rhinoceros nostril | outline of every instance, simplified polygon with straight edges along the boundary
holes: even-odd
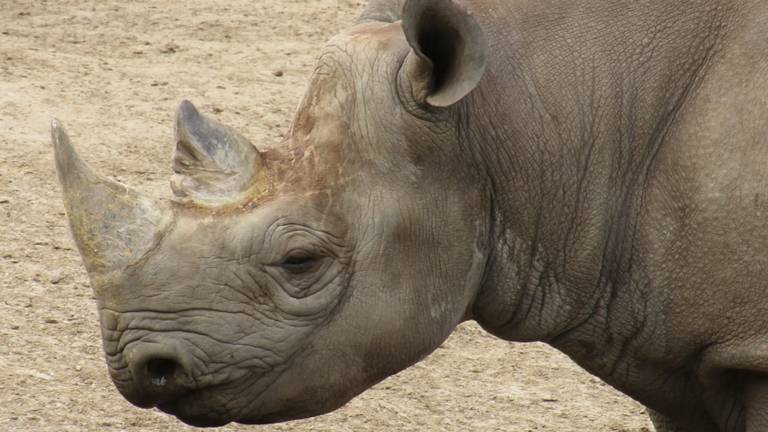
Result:
[[[153,359],[147,362],[146,371],[150,382],[153,386],[160,387],[164,387],[173,377],[179,365],[175,361],[167,359]]]
[[[125,349],[124,353],[132,378],[119,386],[121,392],[130,401],[139,407],[150,407],[173,400],[190,391],[194,388],[195,383],[188,367],[188,359],[179,343],[173,343],[139,342]]]

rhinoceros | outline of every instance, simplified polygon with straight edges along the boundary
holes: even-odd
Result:
[[[95,173],[78,157],[59,122],[52,125],[55,158],[71,228],[95,292],[109,373],[121,395],[138,407],[156,407],[192,425],[211,426],[234,422],[260,424],[317,415],[336,409],[373,384],[417,362],[439,346],[462,321],[474,320],[494,336],[511,341],[543,341],[562,351],[588,371],[646,406],[659,432],[768,431],[768,3],[760,0],[591,0],[574,2],[549,0],[371,0],[359,21],[326,44],[284,143],[261,151],[236,131],[204,116],[188,101],[177,110],[172,199],[153,199]]]

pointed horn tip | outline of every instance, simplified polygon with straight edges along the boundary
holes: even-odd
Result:
[[[51,134],[57,168],[60,169],[64,166],[69,164],[78,159],[77,155],[71,143],[67,134],[59,120],[54,118],[51,122]]]
[[[189,100],[182,100],[176,110],[174,130],[176,139],[179,142],[189,141],[190,135],[188,130],[191,125],[199,122],[202,116],[194,105]]]
[[[60,121],[53,119],[51,125],[52,140],[54,149],[54,159],[56,170],[58,174],[60,182],[64,185],[72,184],[77,178],[92,177],[96,176],[95,172],[82,160],[72,144]]]
[[[182,100],[179,105],[176,112],[177,116],[177,120],[188,120],[200,116],[199,112],[192,102],[186,100]]]
[[[61,123],[58,119],[54,118],[51,121],[51,131],[52,141],[55,146],[59,145],[66,142],[68,137]]]

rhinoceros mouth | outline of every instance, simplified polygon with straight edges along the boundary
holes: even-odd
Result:
[[[241,386],[232,387],[233,382],[229,382],[196,389],[186,393],[176,398],[154,405],[157,409],[174,416],[184,423],[197,427],[218,427],[233,422],[240,422],[239,418],[240,412],[236,406],[226,402],[232,394],[239,394],[243,391]],[[243,387],[253,388],[254,384],[247,384]]]
[[[261,412],[257,415],[250,414],[242,415],[253,406],[247,405],[238,410],[233,407],[233,411],[222,411],[221,407],[225,406],[223,395],[230,389],[223,389],[218,385],[190,392],[178,398],[155,405],[156,408],[175,417],[186,424],[197,427],[220,427],[232,422],[257,425],[270,424],[291,419],[309,417],[318,413],[313,413],[302,415],[292,415],[286,416],[271,412]],[[261,396],[267,391],[262,391],[256,401],[261,402]]]

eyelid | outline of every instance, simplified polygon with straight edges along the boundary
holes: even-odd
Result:
[[[283,260],[293,255],[305,255],[314,256],[318,258],[329,257],[334,258],[338,258],[337,252],[332,248],[318,241],[314,241],[310,243],[306,242],[306,241],[299,245],[290,245],[290,243],[285,247],[284,251],[281,255]]]
[[[280,266],[293,265],[299,262],[310,262],[308,261],[317,262],[322,260],[326,257],[324,256],[304,251],[293,251],[285,255],[280,262]]]
[[[326,231],[300,224],[284,222],[269,228],[262,247],[263,254],[261,264],[269,266],[278,266],[291,256],[300,254],[311,255],[321,258],[327,257],[337,259],[344,254],[344,247],[340,240]]]
[[[330,255],[314,248],[308,248],[303,246],[301,247],[287,248],[286,252],[279,254],[277,259],[274,260],[268,265],[273,266],[280,266],[291,258],[294,257],[306,257],[320,260]]]

